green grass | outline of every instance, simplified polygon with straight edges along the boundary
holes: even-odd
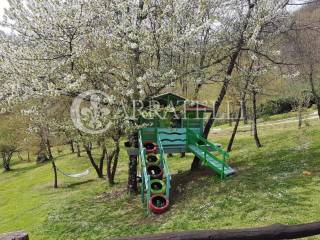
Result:
[[[320,216],[320,125],[316,120],[308,127],[298,130],[295,124],[261,129],[261,138],[264,148],[256,149],[250,133],[240,133],[236,139],[230,162],[238,171],[236,175],[221,182],[215,174],[205,169],[192,174],[188,172],[192,159],[190,154],[184,160],[176,156],[169,159],[169,166],[173,174],[173,197],[170,211],[160,216],[146,216],[138,197],[130,198],[126,195],[127,163],[126,153],[122,149],[116,187],[111,188],[102,180],[97,180],[92,170],[90,176],[75,180],[59,176],[60,189],[52,189],[51,164],[40,165],[24,162],[15,162],[12,173],[0,173],[0,232],[5,232],[23,229],[29,232],[32,240],[49,239],[98,239],[173,231],[203,229],[236,228],[262,226],[275,223],[292,224],[308,222],[318,220]],[[67,147],[56,162],[61,169],[71,172],[80,172],[90,166],[85,157],[79,158],[69,154]],[[214,141],[222,143],[225,147],[229,137],[222,132],[211,136]],[[312,176],[303,176],[304,171],[312,172]]]

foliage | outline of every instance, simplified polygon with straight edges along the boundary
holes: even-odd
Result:
[[[291,98],[281,98],[274,100],[270,100],[265,103],[261,104],[258,109],[259,113],[259,115],[270,115],[268,116],[285,113],[292,111],[294,108],[295,103],[295,99]]]
[[[68,121],[55,121],[46,112],[45,102],[41,104],[37,116],[41,116],[40,132],[42,141],[51,156],[49,137],[54,122],[54,130],[59,129],[77,142],[81,141],[84,146],[100,137],[104,143],[106,138],[117,139],[123,134],[132,132],[137,126],[126,116],[134,111],[132,100],[146,101],[163,90],[171,87],[180,81],[188,81],[198,85],[210,78],[212,70],[218,69],[227,82],[231,79],[231,72],[224,76],[229,57],[237,51],[246,51],[253,59],[257,53],[257,49],[261,52],[267,49],[268,41],[287,28],[288,13],[285,8],[287,1],[265,0],[253,3],[244,0],[192,1],[148,1],[144,0],[132,1],[114,0],[106,2],[102,0],[68,1],[44,0],[31,0],[26,4],[18,0],[10,0],[10,7],[5,13],[5,17],[1,24],[13,32],[9,35],[1,35],[1,62],[0,67],[1,73],[0,80],[3,88],[0,98],[12,102],[21,102],[27,99],[44,99],[48,100],[63,96],[74,97],[80,93],[92,89],[100,90],[108,95],[105,103],[111,112],[103,119],[112,125],[104,135],[95,137],[82,134]],[[268,32],[269,24],[275,22],[272,33]],[[103,150],[101,160],[102,164],[106,152],[112,152]],[[92,161],[91,153],[86,149],[88,156]],[[119,144],[115,141],[115,150]],[[109,154],[117,158],[118,154]],[[118,159],[114,159],[114,167]],[[98,176],[102,175],[99,169]],[[91,161],[97,170],[97,166]]]

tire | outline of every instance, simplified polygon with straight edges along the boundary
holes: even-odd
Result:
[[[166,190],[166,185],[164,181],[157,179],[155,179],[151,181],[151,193],[152,195],[156,195],[165,194]]]
[[[151,164],[159,164],[159,159],[157,155],[153,153],[151,153],[147,155],[147,162]]]
[[[146,152],[149,154],[150,153],[157,153],[157,144],[153,142],[149,141],[145,141],[147,142],[144,142],[144,147],[146,148]]]
[[[160,181],[163,177],[163,171],[161,167],[159,165],[155,164],[149,164],[147,167],[147,173],[150,175],[151,179],[160,179]]]
[[[161,214],[165,212],[169,209],[169,200],[163,195],[155,195],[154,197],[153,195],[149,201],[149,208],[153,213],[157,214]]]

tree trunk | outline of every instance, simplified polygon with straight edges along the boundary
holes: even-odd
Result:
[[[234,69],[236,65],[236,62],[241,52],[242,48],[245,43],[244,38],[244,34],[248,26],[249,22],[252,12],[254,9],[256,4],[253,3],[248,12],[239,38],[237,42],[235,50],[232,54],[230,58],[229,64],[228,64],[222,88],[221,87],[220,92],[217,100],[214,105],[214,108],[213,113],[211,113],[210,117],[205,127],[203,135],[204,138],[208,138],[208,136],[213,125],[215,120],[215,117],[218,113],[219,109],[226,94],[231,78]],[[200,159],[197,157],[195,157],[192,164],[191,169],[192,170],[199,168],[200,164]]]
[[[232,135],[229,142],[227,150],[229,152],[233,151],[232,150],[233,143],[237,132],[241,117],[242,111],[241,107],[240,107],[237,118],[235,124]]]
[[[210,117],[206,124],[203,135],[206,139],[208,136],[213,125],[217,114],[224,98],[227,92],[228,87],[230,82],[230,79],[234,69],[236,62],[241,50],[241,47],[243,43],[243,37],[239,42],[237,50],[233,53],[226,72],[226,76],[224,80],[223,85],[221,89],[217,100],[214,105],[214,109],[212,113],[211,112]],[[195,157],[192,163],[191,167],[191,171],[193,171],[199,168],[200,166],[200,159],[197,157]]]
[[[320,100],[319,98],[316,104],[318,113],[319,120],[320,118]]]
[[[115,177],[118,164],[119,155],[120,151],[120,144],[118,139],[116,142],[116,147],[114,159],[113,164],[111,175],[111,178],[114,184],[114,181]]]
[[[76,146],[77,148],[77,157],[81,157],[81,150],[80,145],[78,142]]]
[[[46,145],[48,153],[48,156],[51,161],[53,159],[53,155],[52,154],[50,142],[48,138],[46,140]]]
[[[114,139],[114,143],[115,143],[114,149],[111,155],[109,157],[108,155],[107,166],[107,175],[108,181],[111,186],[115,184],[115,177],[118,164],[118,160],[120,151],[120,144],[119,139]]]
[[[3,159],[3,163],[4,171],[6,172],[11,171],[10,164],[10,163],[6,158],[5,156]]]
[[[246,102],[247,90],[249,85],[250,79],[250,77],[247,77],[246,80],[244,88],[242,91],[241,96],[241,100],[240,107],[236,121],[231,138],[230,139],[227,150],[229,152],[231,152],[235,137],[237,133],[238,128],[240,123],[241,116],[244,115],[242,116],[246,115],[247,110],[243,110],[246,109]],[[254,61],[253,60],[250,67],[250,71],[252,70],[254,63]]]
[[[311,89],[312,94],[315,100],[315,105],[316,103],[319,118],[320,120],[320,96],[318,94],[314,84],[313,73],[313,66],[310,66],[309,81]]]
[[[114,180],[112,178],[112,161],[114,157],[115,153],[115,151],[114,151],[109,155],[107,157],[107,178],[109,185],[112,185],[110,186],[114,185]]]
[[[6,172],[11,171],[10,163],[13,153],[14,152],[4,152],[1,154],[3,159],[3,163],[4,171]]]
[[[84,147],[87,154],[90,162],[93,167],[95,170],[97,174],[98,178],[103,178],[103,176],[98,165],[95,162],[90,148],[89,144],[84,144]]]
[[[298,111],[298,128],[301,129],[302,125],[302,107],[300,103],[299,102]]]
[[[243,121],[246,126],[248,123],[248,117],[247,106],[246,101],[242,101],[242,109]]]
[[[102,147],[102,153],[101,155],[99,165],[100,173],[103,177],[103,171],[104,163],[106,156],[107,151],[105,143],[105,141],[103,141],[102,146],[101,145],[100,143],[101,148]]]
[[[135,194],[138,192],[137,175],[137,170],[138,164],[137,160],[138,156],[134,155],[130,155],[132,156],[129,156],[129,168],[127,189],[129,194]],[[134,133],[128,136],[130,145],[135,148],[139,148],[138,137],[138,132],[134,132]]]
[[[253,127],[254,137],[256,144],[257,147],[260,148],[262,147],[262,145],[259,138],[258,134],[257,123],[257,112],[256,97],[257,93],[254,89],[253,92],[252,96],[253,104]]]
[[[92,142],[89,142],[87,145],[88,148],[91,152],[93,148]]]
[[[137,180],[137,156],[130,156],[129,159],[128,176],[129,174],[127,188],[129,193],[137,193],[138,191]],[[141,51],[139,43],[138,43],[135,49],[133,49],[133,53],[132,76],[134,79],[138,79],[144,73],[141,69],[140,62],[140,58],[142,51]],[[143,21],[145,19],[141,13],[143,12],[144,8],[145,1],[143,0],[139,0],[138,5],[139,11],[137,11],[136,22],[136,32],[140,32]],[[134,146],[138,149],[138,134],[137,132],[131,136],[135,136],[134,137],[133,141],[131,141],[132,146]],[[134,94],[133,96],[137,99],[139,99],[139,91],[138,86],[134,86]]]
[[[57,170],[54,159],[52,157],[51,161],[53,169],[54,175],[54,188],[58,188],[58,181]]]
[[[72,140],[69,141],[69,142],[72,154],[73,153],[75,153],[74,145],[74,141]]]
[[[131,155],[129,159],[129,171],[128,186],[127,186],[129,194],[136,194],[138,192],[137,177],[137,156],[135,155]]]

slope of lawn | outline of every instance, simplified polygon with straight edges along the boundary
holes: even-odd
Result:
[[[14,171],[7,173],[0,173],[0,232],[5,232],[23,229],[30,232],[31,240],[48,239],[102,239],[115,237],[184,230],[232,228],[262,226],[275,223],[294,224],[319,220],[320,216],[320,123],[313,121],[299,131],[294,123],[272,127],[266,127],[260,130],[263,148],[257,149],[249,132],[240,133],[236,140],[230,162],[238,171],[237,175],[222,181],[212,172],[205,169],[192,174],[188,172],[192,159],[191,154],[182,159],[178,156],[169,159],[170,169],[174,175],[172,182],[173,188],[171,210],[162,216],[146,216],[140,202],[139,196],[132,198],[126,195],[127,161],[126,152],[122,151],[116,186],[111,188],[102,180],[97,180],[92,169],[90,176],[80,179],[70,179],[59,175],[60,188],[56,190],[51,188],[52,176],[50,164],[40,165],[16,161],[13,166]],[[90,166],[85,157],[78,158],[70,153],[66,147],[57,159],[57,165],[66,172],[81,172]],[[210,137],[225,146],[229,137],[223,131],[215,134]]]

